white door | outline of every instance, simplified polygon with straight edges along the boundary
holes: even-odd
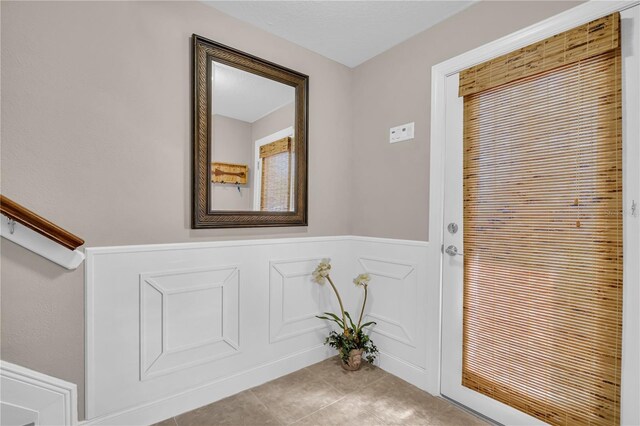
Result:
[[[464,264],[462,171],[463,167],[463,99],[458,97],[459,75],[455,74],[447,77],[445,90],[446,102],[446,122],[444,178],[443,225],[442,309],[441,394],[499,423],[510,425],[533,425],[546,423],[462,385],[463,333],[463,268]],[[635,424],[639,418],[637,401],[632,401],[638,393],[637,380],[625,382],[625,377],[638,377],[638,361],[624,356],[638,354],[638,319],[637,310],[639,279],[638,267],[640,230],[637,205],[640,195],[640,182],[638,167],[640,157],[638,124],[640,113],[638,106],[639,90],[638,58],[640,5],[621,11],[623,71],[623,155],[624,260],[624,292],[622,402],[621,406],[622,424]],[[628,258],[637,260],[629,263]]]

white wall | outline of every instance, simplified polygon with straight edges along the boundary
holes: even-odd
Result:
[[[437,300],[430,297],[439,284],[426,281],[426,243],[351,237],[310,238],[95,248],[87,249],[87,416],[92,422],[108,424],[152,423],[197,407],[324,359],[334,353],[321,345],[328,331],[327,324],[314,316],[328,310],[337,311],[337,304],[329,286],[312,282],[311,273],[322,257],[332,258],[332,277],[340,289],[347,309],[356,315],[363,291],[351,283],[354,276],[367,270],[372,276],[367,319],[378,323],[372,330],[372,338],[380,350],[380,366],[429,391],[436,392],[437,365],[429,362],[428,349],[437,345],[437,321],[428,326],[430,317],[437,314]],[[193,328],[194,323],[211,326]]]

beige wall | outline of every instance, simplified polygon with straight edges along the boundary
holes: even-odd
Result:
[[[212,161],[249,165],[249,173],[247,184],[239,185],[240,191],[236,185],[210,183],[211,187],[211,209],[216,210],[253,210],[253,187],[252,183],[254,168],[252,167],[254,152],[252,133],[252,123],[216,114],[212,118]]]
[[[366,62],[354,69],[352,106],[354,123],[353,170],[351,174],[351,233],[357,235],[423,240],[428,240],[429,155],[431,66],[547,18],[578,4],[578,2],[532,1],[482,1]],[[415,140],[388,144],[389,127],[415,121]]]
[[[268,114],[252,123],[252,138],[254,142],[260,139],[273,134],[277,132],[293,126],[295,122],[295,112],[294,103],[290,103]]]
[[[229,17],[199,2],[1,2],[2,124],[2,193],[86,239],[86,246],[98,246],[246,238],[348,234],[348,174],[351,134],[351,69]],[[309,178],[309,227],[220,230],[190,230],[191,118],[191,33],[198,34],[310,75]],[[79,384],[82,411],[84,355],[83,268],[70,273],[40,257],[2,239],[2,359],[16,363]],[[322,167],[330,162],[331,174]]]
[[[1,2],[2,78],[2,193],[10,197],[86,239],[86,246],[95,246],[291,236],[356,234],[427,240],[430,67],[436,63],[566,9],[569,5],[552,2],[480,3],[356,68],[350,69],[224,15],[198,2],[5,2]],[[190,34],[196,33],[310,75],[309,169],[309,228],[190,230],[189,223],[191,119],[190,106]],[[2,239],[2,358],[79,384],[82,411],[84,355],[83,268],[71,273]],[[389,146],[388,127],[415,120],[416,140]]]

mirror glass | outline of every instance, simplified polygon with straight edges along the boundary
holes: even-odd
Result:
[[[210,70],[211,79],[210,132],[210,209],[214,211],[255,211],[290,212],[295,210],[295,100],[295,87],[212,60]]]

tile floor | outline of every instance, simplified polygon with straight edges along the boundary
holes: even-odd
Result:
[[[463,411],[441,398],[437,398],[394,376],[366,363],[358,372],[349,372],[342,369],[338,358],[334,357],[259,386],[159,423],[155,426],[253,425],[355,425],[359,426],[390,425],[440,425],[465,426],[488,425],[484,421]]]
[[[285,376],[211,404],[164,421],[155,426],[253,425],[351,425],[358,426],[391,425],[430,425],[473,426],[488,425],[484,421],[456,407],[445,400],[435,397],[376,367],[366,364],[357,372],[348,372],[342,369],[336,356]]]

